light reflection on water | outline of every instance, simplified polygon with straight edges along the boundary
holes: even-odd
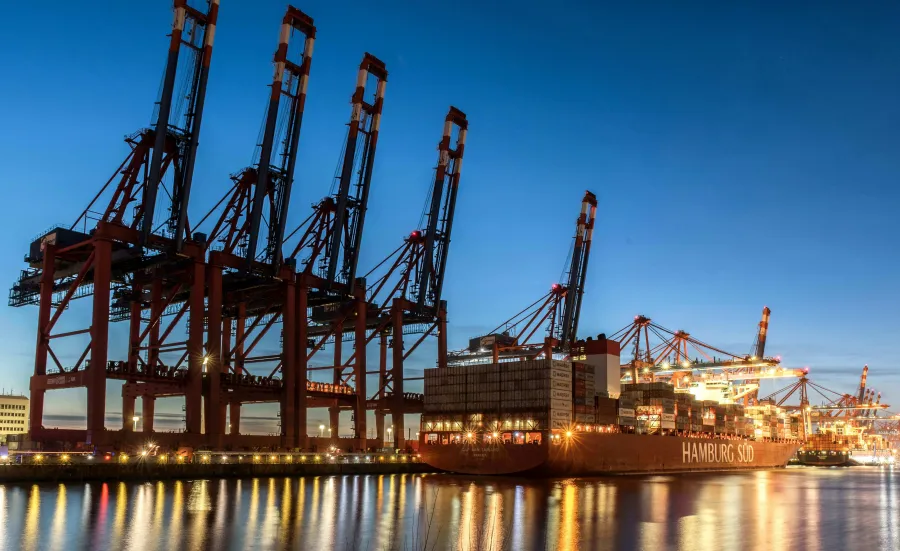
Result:
[[[122,549],[126,550],[181,549],[403,549],[561,549],[674,549],[697,550],[789,549],[900,549],[900,470],[870,468],[804,469],[730,474],[530,481],[502,478],[483,479],[440,475],[357,476],[131,483],[120,482],[48,485],[0,485],[0,549]]]

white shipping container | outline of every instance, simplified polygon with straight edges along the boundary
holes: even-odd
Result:
[[[673,414],[667,413],[663,413],[662,416],[661,420],[664,422],[673,422],[674,424],[675,419],[675,415]]]
[[[565,420],[560,419],[556,420],[551,419],[550,424],[550,429],[569,429],[572,423],[571,419]]]
[[[674,420],[670,421],[666,421],[664,419],[661,423],[661,428],[664,429],[675,429],[675,425]]]
[[[551,389],[568,390],[572,391],[572,384],[571,380],[551,379]]]
[[[572,375],[570,371],[557,369],[550,369],[550,377],[551,379],[572,381]]]
[[[567,390],[550,390],[550,398],[560,400],[567,400],[571,402],[573,396],[571,391]]]
[[[619,407],[618,412],[619,417],[627,417],[631,418],[635,416],[635,410],[630,408],[620,408]]]
[[[565,400],[557,399],[550,399],[550,406],[551,410],[566,410],[571,412],[572,406],[572,399]]]

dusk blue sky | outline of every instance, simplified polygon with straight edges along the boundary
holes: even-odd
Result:
[[[394,248],[417,223],[432,176],[443,117],[451,104],[467,113],[470,125],[444,296],[450,303],[450,348],[463,348],[468,338],[490,329],[544,293],[562,272],[583,190],[594,190],[600,202],[581,324],[581,335],[616,332],[639,313],[729,351],[748,353],[763,305],[772,309],[768,350],[790,367],[810,366],[812,379],[836,391],[853,391],[863,364],[870,365],[869,386],[885,391],[885,402],[900,402],[900,376],[894,358],[900,322],[896,212],[900,204],[900,44],[896,39],[900,5],[877,3],[587,2],[309,2],[296,5],[315,19],[318,30],[290,216],[294,224],[307,217],[311,204],[328,193],[349,116],[349,100],[361,54],[366,50],[384,60],[390,73],[360,264],[363,273]],[[172,15],[168,1],[79,3],[51,1],[12,3],[5,7],[0,42],[0,149],[4,206],[0,244],[0,282],[12,286],[30,241],[53,224],[71,223],[128,152],[121,138],[149,124],[162,73]],[[228,175],[250,163],[265,105],[284,2],[222,0],[190,210],[196,220],[229,187]],[[0,387],[26,392],[34,355],[36,307],[0,309],[4,351],[0,367]],[[84,412],[84,390],[50,394],[47,427]],[[110,357],[124,357],[124,324],[115,326]],[[433,366],[435,347],[430,342],[412,362],[419,368]],[[110,426],[120,409],[118,384],[109,383]],[[247,408],[247,416],[274,417],[274,407]],[[87,303],[67,314],[74,329]],[[180,418],[180,401],[158,408]],[[74,346],[62,354],[73,363],[81,349]],[[326,418],[323,412],[310,415],[311,426]]]

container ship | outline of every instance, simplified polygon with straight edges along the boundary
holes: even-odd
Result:
[[[879,434],[866,434],[866,427],[842,420],[837,420],[832,422],[820,424],[816,433],[809,435],[797,454],[797,463],[807,466],[845,466],[868,465],[889,465],[895,462],[895,453],[890,442]]]
[[[783,468],[800,447],[796,426],[775,406],[752,407],[699,399],[688,392],[677,392],[674,386],[661,382],[622,384],[618,342],[601,338],[580,342],[572,360],[542,359],[503,361],[426,370],[424,378],[424,409],[418,447],[423,460],[434,467],[449,472],[480,475],[584,476],[591,475],[668,473]]]

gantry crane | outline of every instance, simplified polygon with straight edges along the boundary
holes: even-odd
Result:
[[[572,254],[567,264],[567,284],[554,283],[547,293],[511,318],[498,326],[486,336],[472,339],[468,349],[450,353],[449,364],[454,365],[463,365],[488,361],[496,362],[527,358],[551,358],[554,354],[567,356],[576,338],[581,305],[585,285],[597,205],[596,195],[587,190],[582,201],[580,214],[576,221],[576,230]],[[541,327],[547,328],[547,335],[541,344],[530,342]]]
[[[368,334],[363,345],[357,344],[357,351],[378,337],[380,346],[379,379],[378,389],[367,402],[367,408],[376,410],[376,432],[381,442],[384,438],[384,414],[389,411],[392,415],[393,433],[396,447],[402,447],[404,438],[404,414],[421,412],[422,399],[404,391],[404,373],[404,360],[430,335],[436,332],[438,340],[438,366],[445,367],[447,361],[446,302],[441,299],[450,244],[468,126],[466,114],[451,106],[444,120],[442,137],[438,145],[438,158],[434,176],[426,201],[426,211],[418,229],[410,232],[401,245],[365,275],[370,276],[387,266],[368,288]],[[408,334],[420,334],[410,347],[404,346],[403,337]],[[389,347],[391,352],[391,368],[387,363]]]
[[[771,311],[768,307],[764,307],[755,340],[750,354],[744,355],[735,354],[705,343],[683,330],[672,331],[641,315],[635,316],[633,322],[616,332],[610,339],[620,341],[622,350],[631,350],[631,359],[622,364],[623,374],[632,381],[649,380],[668,380],[677,385],[680,381],[716,373],[730,381],[744,381],[744,388],[740,397],[747,405],[757,399],[760,379],[787,377],[798,377],[804,374],[803,370],[782,368],[780,357],[765,357],[766,339]]]
[[[25,271],[10,293],[11,306],[39,305],[37,346],[31,398],[31,437],[38,441],[58,440],[85,441],[97,445],[105,442],[106,378],[135,379],[124,369],[125,362],[107,362],[111,285],[142,297],[147,290],[141,286],[142,274],[153,273],[188,290],[187,309],[198,313],[190,318],[188,339],[164,350],[185,352],[175,366],[187,361],[188,368],[184,376],[189,395],[187,412],[188,430],[199,434],[203,319],[203,247],[192,240],[187,211],[218,13],[219,0],[208,0],[205,12],[187,5],[186,0],[175,0],[173,25],[167,61],[153,128],[146,128],[126,138],[131,151],[70,228],[55,227],[33,243],[27,259],[32,268]],[[87,386],[87,431],[52,431],[41,428],[45,390]],[[52,331],[72,299],[92,296],[92,320],[89,328],[52,335]],[[63,366],[50,346],[51,339],[89,334],[89,342],[74,366]],[[130,319],[132,343],[140,335],[142,311],[148,306],[144,300],[136,300],[120,319]],[[166,215],[160,223],[156,219],[158,197],[167,197]],[[175,369],[149,373],[148,377],[172,376]],[[162,343],[154,349],[145,348],[148,357],[162,350]],[[150,315],[156,328],[161,311]],[[48,357],[54,361],[56,371],[47,369]]]
[[[231,188],[198,224],[215,219],[207,241],[209,249],[208,280],[207,342],[204,363],[210,382],[206,385],[205,428],[212,446],[221,446],[225,420],[225,406],[230,407],[231,435],[238,436],[240,429],[240,407],[243,394],[262,386],[280,391],[283,445],[290,446],[288,438],[294,417],[290,399],[294,392],[295,374],[292,342],[278,354],[262,357],[253,355],[255,348],[277,320],[289,327],[295,326],[295,301],[284,301],[294,283],[293,267],[282,265],[281,249],[294,175],[316,31],[313,20],[295,7],[289,5],[281,21],[278,45],[273,59],[274,71],[260,144],[256,148],[254,163],[233,175]],[[272,375],[265,379],[253,375],[246,367],[251,362],[267,362],[279,365],[287,364],[280,386],[271,381]],[[267,230],[260,232],[264,211]],[[291,48],[297,41],[303,46]]]
[[[296,243],[286,246],[286,262],[297,267],[294,296],[297,319],[295,327],[284,327],[284,340],[295,344],[296,380],[305,381],[310,370],[308,364],[327,342],[333,343],[333,351],[334,386],[352,385],[355,390],[351,399],[355,422],[355,437],[360,443],[365,440],[365,348],[359,345],[352,357],[352,365],[345,366],[352,372],[344,379],[343,342],[345,333],[356,342],[365,341],[367,309],[364,281],[357,281],[356,274],[377,144],[388,72],[383,62],[367,52],[360,65],[355,90],[351,100],[352,107],[345,145],[332,188],[332,193],[314,205],[312,214],[284,238],[287,243],[297,236]],[[292,401],[298,415],[294,421],[294,441],[302,445],[306,442],[307,385],[297,383]],[[331,404],[335,407],[346,397]],[[337,437],[336,425],[331,433]]]
[[[797,410],[800,414],[804,425],[804,435],[812,433],[813,422],[824,418],[830,420],[843,419],[849,421],[854,419],[861,415],[875,419],[879,410],[887,410],[890,406],[880,403],[880,397],[877,403],[868,398],[862,401],[853,395],[840,393],[813,382],[808,377],[803,376],[796,382],[775,391],[759,400],[760,404],[768,402],[787,409]],[[811,404],[809,398],[809,389],[813,390],[823,399],[823,403],[819,405]],[[787,400],[796,394],[799,396],[799,405],[786,404]],[[863,379],[869,370],[865,367]]]

